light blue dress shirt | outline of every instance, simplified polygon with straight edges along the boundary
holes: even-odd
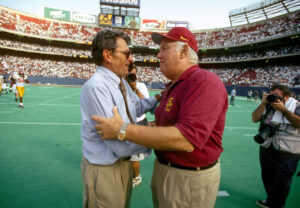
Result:
[[[120,158],[141,153],[151,154],[151,150],[147,148],[128,141],[110,140],[102,140],[100,134],[99,136],[94,126],[98,123],[91,119],[92,114],[108,118],[113,116],[113,107],[117,105],[118,111],[124,122],[131,123],[127,115],[123,97],[119,88],[120,78],[113,72],[101,66],[99,66],[93,76],[83,85],[80,98],[80,103],[82,123],[81,127],[82,149],[83,155],[90,163],[104,165],[112,164]],[[140,116],[146,112],[155,108],[158,100],[154,97],[141,99],[132,91],[128,83],[123,79],[127,94],[127,101],[131,115],[134,121]]]

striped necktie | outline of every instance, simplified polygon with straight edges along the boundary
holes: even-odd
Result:
[[[134,122],[132,118],[129,110],[127,101],[126,96],[126,90],[123,82],[121,78],[119,86],[120,88],[120,90],[122,94],[125,104],[126,110],[127,115],[131,123],[134,124]]]

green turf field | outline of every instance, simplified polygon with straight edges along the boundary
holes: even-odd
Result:
[[[80,118],[79,96],[81,88],[44,86],[26,86],[24,101],[25,109],[21,109],[15,101],[12,93],[7,95],[0,96],[0,208],[82,208],[82,188],[80,167],[81,157]],[[223,140],[224,151],[221,157],[222,176],[219,195],[215,207],[220,208],[256,208],[255,200],[266,198],[260,176],[260,169],[258,159],[258,145],[253,141],[253,137],[257,132],[257,124],[251,123],[251,113],[257,104],[247,102],[243,97],[237,97],[235,107],[230,106],[227,115],[227,120]],[[150,185],[154,156],[141,162],[141,174],[144,182],[133,190],[131,208],[152,208]],[[300,208],[300,177],[294,177],[290,195],[287,202],[287,208]],[[150,120],[155,118],[151,115],[147,115]],[[300,164],[297,170],[300,171]]]

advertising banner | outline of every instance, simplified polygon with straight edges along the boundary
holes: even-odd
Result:
[[[142,28],[147,29],[165,29],[165,21],[156,20],[150,19],[143,19],[142,22]]]
[[[134,29],[140,29],[140,18],[138,17],[126,16],[125,19],[125,28]]]
[[[189,24],[189,22],[187,21],[171,21],[167,20],[166,27],[166,29],[170,29],[174,27],[183,27],[188,28]]]
[[[101,4],[106,4],[121,5],[131,6],[140,7],[140,0],[100,0],[100,4],[103,3]]]
[[[97,17],[94,15],[86,14],[75,12],[73,12],[72,15],[72,21],[75,22],[79,23],[92,24],[96,24],[97,22]]]
[[[50,8],[46,7],[44,7],[44,17],[49,18],[57,19],[66,21],[70,21],[71,20],[70,17],[70,11],[63,10],[59,9]]]
[[[120,16],[113,16],[113,22],[112,26],[114,27],[118,27],[123,28],[125,27],[125,21],[124,17]]]
[[[99,17],[99,25],[102,26],[112,26],[112,15],[110,14],[100,14]]]

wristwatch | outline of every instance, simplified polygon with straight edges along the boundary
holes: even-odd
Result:
[[[130,123],[124,123],[121,128],[119,133],[118,133],[117,137],[120,141],[124,141],[126,136],[126,129],[129,124]]]

